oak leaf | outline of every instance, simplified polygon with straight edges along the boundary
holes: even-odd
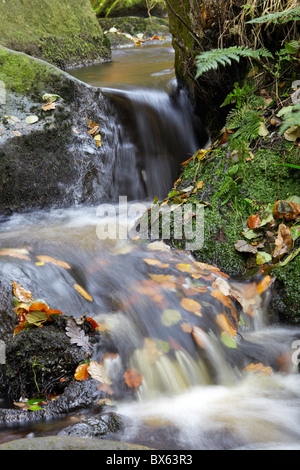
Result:
[[[89,338],[85,333],[76,323],[73,319],[68,319],[66,329],[66,334],[70,339],[71,343],[88,350],[92,349],[91,348],[91,346],[89,342]]]

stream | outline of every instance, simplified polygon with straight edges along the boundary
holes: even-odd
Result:
[[[114,50],[112,63],[72,69],[70,74],[94,86],[101,86],[120,111],[120,120],[115,144],[118,157],[115,169],[116,200],[106,206],[108,215],[97,207],[76,206],[66,209],[36,211],[29,214],[16,214],[0,221],[0,248],[26,248],[30,259],[1,257],[1,276],[12,279],[31,290],[37,298],[46,299],[51,306],[76,317],[86,314],[108,328],[119,356],[107,363],[107,372],[113,382],[122,362],[142,375],[143,381],[130,399],[119,394],[110,397],[115,403],[117,413],[125,418],[125,428],[109,438],[144,445],[156,449],[186,450],[219,449],[300,449],[300,380],[296,350],[300,343],[300,329],[271,323],[268,314],[268,293],[261,294],[259,280],[247,281],[229,279],[211,267],[197,265],[189,253],[170,250],[167,245],[152,245],[126,236],[138,217],[152,202],[154,196],[165,197],[179,173],[180,164],[206,143],[207,134],[183,93],[176,93],[172,49],[169,43]],[[231,289],[238,294],[244,309],[243,318],[234,344],[224,343],[219,325],[226,309],[235,315],[233,307],[225,305],[213,296],[216,287],[224,293]],[[57,423],[42,423],[23,429],[0,430],[0,443],[26,436],[36,437],[56,434],[71,423],[68,417]],[[46,255],[68,263],[71,270],[49,263],[36,263],[38,255]],[[196,313],[182,308],[182,298],[199,300],[202,309]],[[94,299],[91,303],[74,291],[74,283],[81,284]],[[94,353],[97,361],[102,353],[100,344]],[[103,237],[109,230],[117,236]],[[253,363],[261,365],[251,369]]]

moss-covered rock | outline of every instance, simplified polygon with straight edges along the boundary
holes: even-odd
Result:
[[[149,2],[150,6],[153,3],[154,5],[151,9],[148,8],[146,0],[102,0],[91,0],[91,3],[98,17],[120,17],[125,16],[148,17],[150,11],[150,15],[161,17],[166,16],[166,8],[164,0],[157,0],[156,2]]]
[[[65,206],[77,202],[100,201],[102,197],[107,198],[110,192],[113,160],[105,158],[105,141],[100,149],[93,138],[88,135],[88,119],[98,122],[102,129],[110,126],[108,109],[110,105],[105,99],[99,89],[88,86],[46,62],[31,57],[25,54],[9,50],[0,46],[0,80],[5,93],[0,105],[1,110],[0,169],[0,211],[5,212],[27,210],[34,207]],[[47,103],[43,98],[46,93],[59,95],[55,110],[45,111],[41,107]],[[99,184],[100,174],[106,173],[106,167],[108,173],[102,185]],[[36,116],[37,122],[29,124],[25,120],[31,116]]]
[[[44,59],[62,68],[78,64],[110,59],[110,46],[101,29],[89,1],[85,0],[69,0],[62,2],[58,0],[49,0],[20,2],[15,0],[8,2],[0,2],[0,9],[1,22],[0,27],[0,44],[12,49],[25,52],[30,55]]]

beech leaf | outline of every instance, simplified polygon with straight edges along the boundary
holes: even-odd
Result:
[[[105,369],[103,365],[100,364],[96,361],[92,361],[89,365],[87,370],[88,370],[89,375],[96,380],[102,383],[107,385],[111,385],[112,383],[105,373]]]

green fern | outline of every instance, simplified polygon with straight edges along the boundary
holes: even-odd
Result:
[[[202,74],[211,70],[216,70],[220,64],[224,66],[231,65],[232,60],[239,62],[241,56],[242,57],[256,59],[260,59],[260,57],[269,57],[273,58],[272,54],[266,49],[262,49],[253,50],[252,48],[240,46],[232,46],[232,47],[221,49],[214,49],[207,51],[203,52],[199,55],[196,56],[195,62],[197,70],[196,77],[194,78],[198,79]]]
[[[285,23],[291,21],[299,21],[300,19],[300,6],[291,9],[262,16],[254,19],[247,22],[247,24],[254,24],[275,23]]]

